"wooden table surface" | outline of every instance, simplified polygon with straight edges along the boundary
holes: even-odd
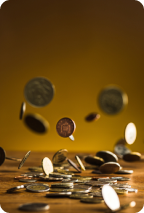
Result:
[[[15,213],[22,212],[17,208],[22,204],[33,202],[43,202],[49,204],[51,208],[46,212],[53,213],[58,213],[56,212],[63,213],[67,212],[70,213],[91,213],[98,212],[96,213],[106,212],[107,208],[104,203],[98,204],[91,204],[81,203],[79,200],[67,198],[48,198],[44,195],[47,193],[33,193],[27,192],[24,188],[23,192],[17,193],[12,193],[10,194],[6,192],[8,189],[23,184],[13,178],[25,172],[29,172],[28,167],[38,166],[41,165],[41,160],[45,157],[49,157],[51,160],[54,153],[42,152],[32,152],[22,168],[18,169],[19,162],[9,161],[11,160],[5,160],[4,164],[0,168],[0,204],[3,210],[10,213]],[[117,174],[104,175],[103,176],[110,176],[108,177],[117,176],[129,177],[132,179],[128,182],[132,188],[137,188],[139,193],[129,193],[126,195],[119,195],[120,203],[122,204],[126,204],[132,201],[136,201],[136,206],[133,208],[128,208],[120,212],[124,213],[129,212],[134,213],[139,212],[142,208],[144,204],[144,160],[137,162],[132,163],[124,162],[123,160],[119,160],[120,165],[125,169],[130,169],[134,171],[134,173],[130,175],[115,175]],[[13,152],[7,151],[6,153],[8,157],[12,157],[23,158],[26,152]],[[91,173],[92,170],[87,170],[81,173],[82,176],[102,176],[102,175],[94,174]],[[74,159],[75,153],[69,153],[68,156],[70,159]],[[39,183],[46,183],[41,181],[36,181]],[[53,182],[46,182],[50,185]]]

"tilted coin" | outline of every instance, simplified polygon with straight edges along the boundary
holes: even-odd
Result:
[[[99,166],[103,164],[104,163],[104,159],[96,156],[86,156],[84,159],[86,163],[93,165]]]
[[[51,184],[51,188],[69,188],[73,187],[73,183],[54,183],[56,184]]]
[[[114,173],[116,174],[132,174],[133,172],[133,170],[120,170],[116,172]]]
[[[46,157],[42,159],[42,168],[45,174],[48,175],[53,172],[53,165],[51,161],[48,157]]]
[[[58,193],[48,193],[47,192],[46,197],[52,198],[63,197],[68,197],[73,193],[71,192],[60,192]]]
[[[49,186],[45,184],[37,183],[39,184],[33,184],[35,185],[31,184],[33,185],[28,185],[26,188],[27,191],[36,192],[44,192],[49,191]]]
[[[51,207],[47,204],[45,203],[26,203],[28,204],[24,204],[20,206],[19,205],[19,209],[25,211],[40,211],[47,210]]]
[[[72,160],[68,159],[67,158],[68,163],[75,169],[79,172],[81,173],[81,171],[78,167]]]
[[[74,121],[69,118],[65,117],[61,119],[57,122],[56,129],[58,134],[62,137],[68,137],[72,135],[74,133],[75,129],[75,125]]]
[[[21,161],[21,159],[10,157],[6,156],[5,150],[1,147],[0,148],[0,167],[4,162],[6,158],[8,160]]]
[[[86,203],[101,203],[105,201],[103,199],[93,198],[83,198],[79,201]]]
[[[57,151],[54,155],[52,159],[52,161],[54,165],[57,164],[63,163],[66,159],[67,158],[68,150],[66,149],[61,149]]]
[[[29,104],[35,107],[43,107],[50,103],[53,98],[54,94],[54,87],[51,82],[47,79],[43,77],[36,77],[32,79],[25,85],[24,91],[24,95],[26,99]]]
[[[24,118],[24,122],[27,127],[31,130],[37,133],[42,134],[47,132],[48,131],[48,127],[49,125],[47,121],[41,116],[38,114],[26,114]]]
[[[83,171],[85,171],[85,167],[79,157],[76,155],[75,157],[80,167]]]
[[[85,117],[85,121],[89,122],[93,121],[97,121],[100,117],[100,114],[93,112],[95,113],[91,113],[89,114]]]
[[[127,124],[127,125],[125,129],[125,139],[128,144],[133,144],[136,139],[137,133],[136,127],[134,123],[131,123]]]
[[[32,179],[19,179],[19,182],[28,182],[33,183],[31,182],[36,182],[38,180]]]
[[[41,175],[40,180],[47,181],[60,181],[64,179],[62,177],[58,178],[58,176],[56,179],[56,177],[42,176]]]
[[[19,190],[25,188],[24,185],[19,185],[21,186],[18,186],[11,188],[7,190],[7,193],[13,193],[11,192],[21,191]]]
[[[118,144],[114,147],[114,151],[116,155],[120,158],[124,157],[122,156],[124,155],[131,152],[131,150],[126,147],[126,146],[122,144]]]
[[[108,163],[104,163],[104,164],[100,166],[99,170],[103,173],[104,173],[108,174],[117,172],[120,168],[120,164],[119,163],[111,162],[106,162]]]
[[[20,110],[19,119],[21,120],[22,119],[26,109],[26,103],[24,102],[22,102]]]
[[[122,177],[112,177],[110,178],[118,181],[127,181],[132,180],[130,178]]]
[[[137,193],[138,191],[138,189],[133,188],[129,188],[125,187],[120,189],[125,189],[129,192],[133,192]]]
[[[120,88],[116,86],[108,86],[102,90],[99,95],[98,100],[99,105],[101,109],[101,110],[110,115],[114,115],[120,112],[128,102],[128,98],[126,94]]]
[[[128,153],[124,155],[123,156],[123,160],[126,161],[131,162],[135,161],[139,161],[141,158],[141,154],[137,152],[130,152],[132,153]]]
[[[28,151],[20,163],[18,167],[19,170],[23,165],[29,156],[31,152],[32,151]]]
[[[101,158],[104,159],[105,163],[108,162],[117,162],[118,160],[117,156],[113,153],[109,151],[100,151],[96,153],[96,156]]]
[[[51,173],[50,172],[49,177],[60,177],[68,179],[66,178],[72,178],[72,175],[63,174],[59,173]]]
[[[89,198],[93,198],[93,196],[92,195],[84,194],[78,193],[80,194],[73,194],[69,196],[69,198],[76,199]]]

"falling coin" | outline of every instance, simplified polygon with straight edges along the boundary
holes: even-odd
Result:
[[[56,164],[61,163],[65,161],[67,157],[68,151],[67,149],[61,149],[55,153],[52,159],[53,164]]]
[[[78,167],[72,160],[68,159],[67,158],[68,163],[75,169],[79,172],[81,173],[81,171]]]
[[[75,129],[75,125],[74,121],[69,118],[65,117],[61,119],[57,122],[56,129],[58,134],[62,137],[68,137],[72,135],[74,133]]]
[[[128,153],[124,155],[123,156],[123,160],[125,161],[134,162],[132,161],[137,161],[141,160],[141,154],[137,152],[130,152],[132,153]]]
[[[109,151],[100,151],[96,153],[96,156],[101,158],[104,159],[105,163],[108,162],[117,162],[118,160],[117,156],[113,153]]]
[[[120,158],[124,157],[122,156],[124,155],[131,152],[132,151],[125,146],[126,145],[121,144],[117,144],[116,146],[115,144],[114,150],[115,154]]]
[[[87,122],[96,121],[100,118],[100,114],[93,112],[95,113],[91,113],[85,117],[85,119]]]
[[[28,151],[20,163],[18,169],[20,169],[23,165],[29,156],[31,152],[32,151]]]
[[[37,133],[41,133],[42,134],[47,132],[48,130],[48,122],[41,116],[37,114],[27,114],[24,118],[24,122],[27,127],[31,130]]]
[[[46,175],[50,175],[48,174],[53,172],[53,165],[51,161],[48,157],[44,157],[46,158],[43,158],[42,162],[42,166],[43,170]]]
[[[125,139],[127,143],[131,145],[132,144],[133,144],[136,139],[137,133],[136,127],[134,123],[130,123],[126,126],[125,131]]]
[[[76,155],[75,157],[82,170],[85,171],[85,168],[82,162],[78,156]]]
[[[53,98],[54,94],[54,87],[51,82],[47,79],[43,77],[38,77],[31,79],[25,86],[24,91],[24,95],[26,99],[29,104],[35,107],[43,107],[50,103]]]
[[[119,163],[111,162],[107,162],[109,163],[104,163],[104,164],[100,166],[99,170],[103,173],[109,174],[117,172],[120,168],[120,164]]]
[[[20,112],[19,119],[22,120],[24,114],[26,109],[26,103],[24,102],[23,101],[20,109]]]

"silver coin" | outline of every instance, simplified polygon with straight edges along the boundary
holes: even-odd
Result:
[[[50,103],[53,98],[54,94],[54,87],[51,82],[47,79],[43,77],[38,77],[31,79],[25,86],[24,91],[24,95],[26,99],[29,104],[35,107],[41,107],[45,106]]]
[[[58,193],[48,193],[47,192],[46,197],[52,198],[57,197],[55,198],[60,197],[68,197],[73,193],[71,192],[60,192]]]
[[[46,203],[26,203],[28,204],[24,204],[20,206],[19,205],[19,209],[25,211],[40,211],[47,210],[51,207]]]
[[[28,151],[20,163],[18,167],[19,170],[23,165],[29,156],[31,152],[32,151]]]
[[[125,189],[129,192],[133,192],[137,193],[138,191],[138,189],[133,188],[129,188],[125,187],[120,189]]]
[[[74,187],[74,189],[82,189],[91,190],[92,188],[92,186],[90,186],[82,184],[75,184]]]
[[[27,191],[36,192],[45,192],[49,190],[49,186],[48,185],[37,183],[39,184],[33,184],[35,185],[32,184],[27,186],[26,189]]]
[[[107,87],[101,91],[98,98],[98,102],[101,109],[101,110],[110,115],[114,115],[120,112],[128,102],[128,98],[126,94],[122,90],[117,87],[113,86],[109,86]]]

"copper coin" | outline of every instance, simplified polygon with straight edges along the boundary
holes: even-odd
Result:
[[[0,166],[4,163],[6,156],[4,149],[1,147],[0,148]]]
[[[75,125],[74,121],[69,118],[65,117],[61,119],[57,122],[56,129],[58,134],[62,137],[68,137],[72,135],[75,129]]]
[[[68,159],[67,158],[68,163],[79,172],[81,173],[81,171],[78,167],[72,160]]]
[[[96,113],[91,113],[85,117],[85,120],[88,122],[95,121],[99,119],[100,118],[100,114]]]

